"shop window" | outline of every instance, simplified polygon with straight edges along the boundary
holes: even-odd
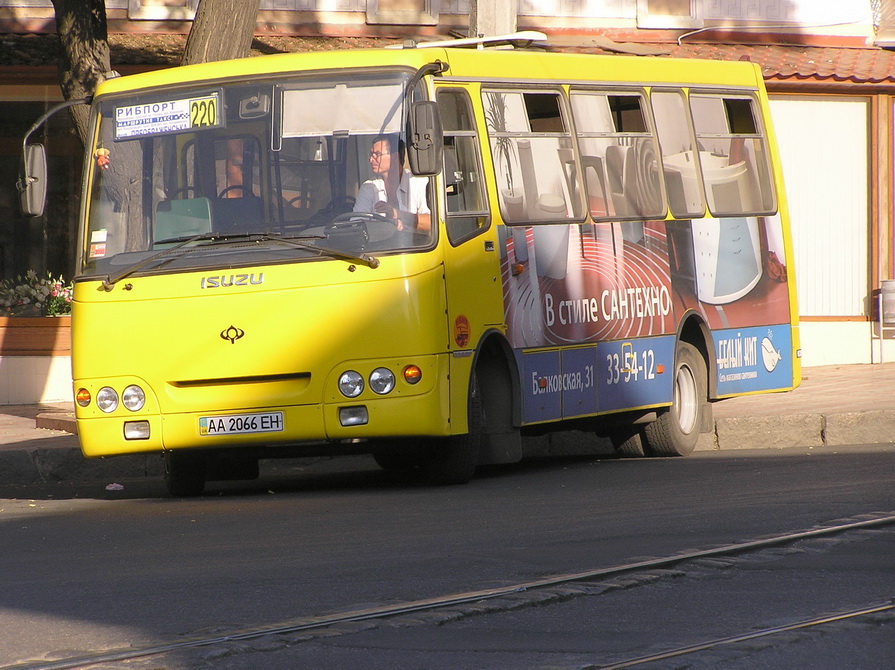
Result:
[[[637,0],[637,27],[642,28],[702,28],[703,22],[700,16],[701,0]]]
[[[439,16],[439,0],[367,0],[367,24],[416,25],[437,25]]]
[[[48,194],[45,214],[39,217],[22,216],[15,184],[18,179],[23,137],[28,128],[44,113],[53,102],[23,102],[8,100],[3,103],[3,115],[0,119],[0,137],[4,139],[0,169],[0,183],[4,184],[4,197],[0,198],[0,216],[5,223],[0,229],[0,279],[12,279],[33,269],[41,277],[49,273],[69,279],[73,276],[83,149],[76,136],[68,114],[55,114],[30,139],[45,145],[48,153]],[[53,100],[53,91],[42,91],[35,94],[46,100]],[[14,87],[17,96],[22,87]]]
[[[143,20],[193,20],[199,0],[128,0],[128,15],[130,19]],[[107,1],[107,7],[111,6]]]

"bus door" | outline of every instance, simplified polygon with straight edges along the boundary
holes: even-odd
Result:
[[[503,319],[499,253],[487,203],[481,157],[481,138],[477,132],[469,92],[462,87],[439,87],[436,98],[444,130],[444,163],[439,194],[442,235],[446,236],[445,251],[445,278],[448,308],[448,348],[452,353],[451,372],[452,380],[463,380],[451,386],[451,408],[465,407],[470,389],[466,382],[469,378],[476,347],[488,328],[501,326]],[[466,428],[454,425],[454,429],[461,433]]]

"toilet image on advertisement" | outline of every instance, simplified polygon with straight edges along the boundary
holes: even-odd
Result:
[[[541,224],[534,227],[534,250],[537,275],[559,280],[566,278],[568,263],[570,232],[569,224]],[[543,212],[554,215],[565,213],[565,201],[561,196],[547,194],[539,196],[538,206]]]
[[[560,280],[565,278],[568,264],[569,234],[569,224],[537,224],[533,226],[534,246],[534,257],[537,275]],[[531,142],[522,138],[517,144],[517,148],[524,190],[525,205],[528,219],[536,222],[540,219],[554,220],[566,215],[566,201],[562,195],[549,193],[539,194],[537,178]]]

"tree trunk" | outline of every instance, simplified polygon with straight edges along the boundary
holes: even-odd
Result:
[[[200,0],[187,41],[182,59],[182,65],[246,57],[249,53],[253,37],[260,0]]]
[[[62,45],[61,54],[58,67],[62,91],[66,100],[90,96],[111,69],[104,0],[53,0],[57,29]],[[89,107],[85,105],[76,105],[69,110],[82,143],[86,142]]]

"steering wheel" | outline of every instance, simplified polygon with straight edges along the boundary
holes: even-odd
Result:
[[[225,188],[218,194],[217,198],[223,198],[224,195],[233,190],[238,189],[243,190],[243,197],[253,195],[248,187],[244,185],[240,184],[235,184],[229,186]]]
[[[397,219],[393,219],[382,214],[371,212],[343,212],[332,219],[331,225],[345,224],[361,222],[370,223],[386,223],[392,225],[397,230],[400,223]]]

